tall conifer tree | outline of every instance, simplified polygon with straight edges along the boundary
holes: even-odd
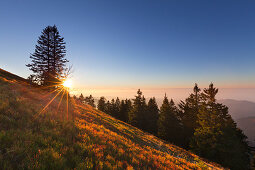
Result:
[[[78,98],[81,103],[84,103],[85,98],[84,97],[82,93],[81,93],[79,97],[80,98]]]
[[[198,127],[198,121],[197,123],[199,110],[200,105],[201,97],[200,89],[196,83],[193,89],[193,93],[184,101],[181,101],[180,105],[179,103],[179,114],[183,128],[182,137],[183,135],[182,146],[185,147],[187,149],[189,149],[190,142],[194,134],[195,129]]]
[[[248,169],[249,161],[249,152],[246,137],[241,130],[237,128],[236,124],[231,117],[228,112],[228,108],[225,106],[216,102],[216,98],[215,97],[219,89],[214,88],[213,84],[211,83],[208,89],[204,89],[202,94],[203,98],[202,103],[199,109],[198,120],[199,125],[195,130],[194,136],[191,145],[191,149],[196,153],[201,156],[221,164],[226,167],[233,169]]]
[[[97,106],[98,110],[101,110],[102,112],[106,112],[106,101],[105,97],[101,96],[103,97],[100,97],[99,101],[98,99],[98,105]]]
[[[146,102],[144,97],[140,89],[138,89],[137,93],[137,97],[136,95],[134,100],[133,98],[133,105],[132,109],[129,113],[129,122],[133,125],[141,129],[144,129],[145,125],[144,117],[146,116]]]
[[[151,133],[157,135],[157,131],[158,127],[157,125],[158,121],[159,113],[158,105],[157,105],[155,97],[151,98],[150,98],[148,102],[147,109],[147,113],[145,117],[146,125],[146,129],[145,129],[146,131]]]
[[[109,111],[108,111],[111,116],[115,117],[116,115],[116,110],[115,99],[112,99],[109,106]]]
[[[105,109],[105,113],[110,114],[111,110],[111,104],[109,100],[108,99],[106,105]]]
[[[131,110],[132,108],[132,104],[131,100],[127,99],[126,100],[122,100],[120,106],[120,120],[125,121],[123,122],[128,122],[128,114]]]
[[[173,143],[179,145],[180,141],[181,134],[180,133],[182,130],[180,122],[177,115],[177,109],[172,99],[171,99],[170,103],[168,99],[165,94],[162,106],[160,107],[160,111],[158,123],[158,136],[161,137],[161,138]]]
[[[33,81],[35,80],[38,84],[46,86],[51,86],[56,85],[59,81],[59,79],[64,78],[65,75],[64,75],[67,70],[66,65],[68,61],[65,57],[66,54],[64,38],[60,36],[59,32],[56,26],[52,26],[47,26],[44,30],[43,28],[42,34],[39,38],[37,42],[38,43],[35,48],[35,51],[30,57],[32,61],[31,63],[26,65],[35,74],[29,77],[33,77]]]
[[[96,107],[94,99],[92,95],[88,95],[90,96],[85,97],[84,102],[85,100],[85,103],[92,106],[92,107]]]
[[[119,119],[120,119],[120,107],[121,103],[119,98],[117,96],[115,103],[115,113],[114,113],[116,118]]]

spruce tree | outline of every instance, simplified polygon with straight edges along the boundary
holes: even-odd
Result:
[[[177,111],[177,109],[172,99],[171,99],[170,103],[169,101],[165,94],[162,106],[161,105],[160,110],[158,122],[158,135],[159,137],[175,144],[179,145],[180,141],[181,134],[180,133],[182,130],[180,122],[178,118]]]
[[[209,87],[203,91],[202,96],[203,96],[202,103],[199,109],[198,120],[199,125],[195,130],[194,136],[191,142],[191,149],[197,154],[210,160],[218,163],[222,165],[231,169],[248,169],[249,162],[249,158],[248,154],[249,152],[246,137],[241,130],[237,128],[236,124],[231,117],[228,112],[228,108],[221,104],[216,102],[216,98],[215,97],[219,89],[214,88],[212,82]]]
[[[115,117],[116,115],[116,110],[115,99],[112,99],[109,106],[109,110],[108,111],[111,116]]]
[[[184,148],[189,149],[190,142],[194,134],[195,130],[198,126],[198,121],[197,123],[199,110],[201,100],[201,96],[200,89],[196,83],[193,89],[193,93],[184,101],[181,101],[179,105],[179,117],[180,117],[183,128],[182,135],[183,136],[182,145]]]
[[[146,131],[151,133],[157,135],[157,131],[158,127],[157,125],[158,121],[159,113],[158,105],[157,105],[155,97],[151,98],[150,98],[148,102],[147,109],[147,113],[145,117],[146,127]]]
[[[118,119],[120,119],[120,107],[121,103],[118,97],[115,99],[117,100],[113,99],[112,99],[110,104],[109,107],[108,113],[112,116]]]
[[[67,70],[66,65],[68,61],[65,57],[66,54],[64,38],[60,36],[59,32],[56,26],[52,26],[47,26],[44,30],[43,28],[42,34],[39,38],[37,42],[38,43],[35,47],[35,51],[30,57],[32,61],[31,63],[26,65],[34,74],[29,78],[32,78],[34,82],[36,81],[39,85],[48,86],[53,86],[58,84],[60,79],[64,78],[65,75],[64,75]]]
[[[97,106],[98,110],[101,110],[102,112],[106,112],[106,101],[105,97],[101,96],[103,97],[100,97],[99,101],[98,99],[98,105]]]
[[[120,109],[120,120],[125,121],[123,122],[128,122],[128,114],[131,110],[132,108],[132,104],[131,100],[127,99],[125,100],[121,100]]]
[[[111,104],[109,100],[108,99],[105,107],[105,113],[110,114],[111,110]]]
[[[203,101],[207,103],[208,104],[216,102],[216,98],[215,97],[218,92],[218,89],[214,87],[213,83],[212,82],[209,86],[209,88],[205,89],[204,90],[201,96]]]
[[[84,102],[87,104],[93,106],[91,107],[96,107],[95,104],[95,103],[94,99],[92,95],[85,97]]]
[[[82,93],[81,93],[78,99],[81,103],[84,103],[85,98],[84,97]]]
[[[146,115],[146,102],[144,97],[140,89],[138,89],[137,93],[137,97],[136,95],[134,100],[133,98],[133,104],[132,109],[129,113],[129,123],[130,123],[135,126],[141,129],[144,129],[145,125],[144,119]]]
[[[76,100],[77,100],[77,99],[76,95],[73,95],[73,99]]]
[[[120,107],[121,103],[119,98],[117,96],[115,103],[115,111],[114,109],[115,114],[114,112],[115,118],[120,119]]]

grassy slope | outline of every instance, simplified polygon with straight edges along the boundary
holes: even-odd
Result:
[[[54,94],[46,94],[45,92],[35,88],[23,81],[7,74],[3,75],[0,71],[0,169],[75,169],[92,169],[96,168],[101,169],[110,169],[114,168],[121,169],[186,169],[221,169],[218,165],[206,162],[197,156],[178,147],[167,143],[153,136],[123,122],[117,120],[106,114],[86,105],[77,102],[72,99],[69,102],[69,110],[68,117],[73,120],[66,121],[66,101],[64,97],[58,110],[60,97],[57,97],[51,104],[45,112],[39,113],[42,109],[54,96]]]

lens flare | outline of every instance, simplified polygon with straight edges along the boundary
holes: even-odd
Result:
[[[62,84],[63,86],[67,88],[71,88],[72,84],[71,80],[69,79],[65,80]]]

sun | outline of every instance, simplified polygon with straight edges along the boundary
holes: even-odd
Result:
[[[69,79],[65,79],[67,80],[63,81],[62,85],[67,88],[71,88],[72,84],[72,81]]]

